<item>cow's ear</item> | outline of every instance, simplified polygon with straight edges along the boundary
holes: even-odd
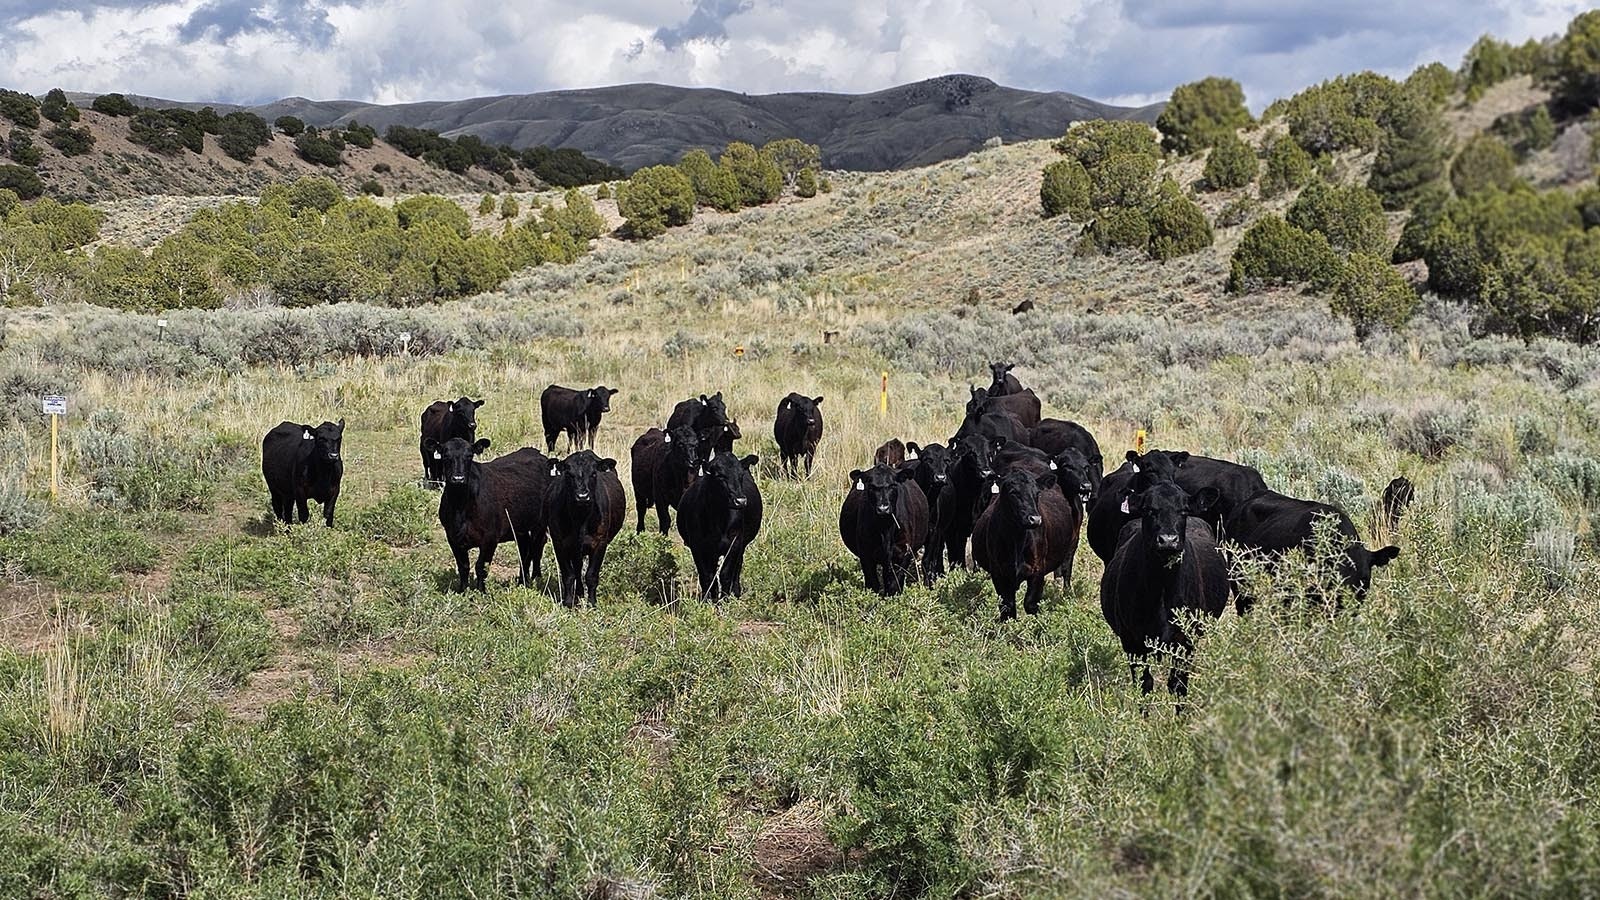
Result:
[[[1004,371],[1008,373],[1014,368],[1014,364],[1007,363],[1004,367]]]
[[[558,477],[560,473],[560,461],[552,461],[550,471],[549,473],[550,477]]]
[[[994,495],[999,495],[1001,492],[1001,487],[999,481],[995,481],[991,483],[990,493]]]
[[[1190,453],[1183,451],[1169,453],[1169,455],[1174,464],[1180,466],[1187,462],[1190,458]]]
[[[1124,459],[1127,461],[1137,464],[1140,458],[1140,454],[1136,451],[1131,449],[1126,452]],[[1136,473],[1138,470],[1136,465],[1135,469]]]
[[[1401,552],[1398,546],[1391,545],[1372,552],[1370,562],[1373,567],[1382,567],[1397,557]]]
[[[905,451],[908,459],[920,455],[921,450],[918,444],[914,442],[907,442],[905,445]]]
[[[991,447],[994,452],[999,452],[1003,450],[1008,442],[1008,439],[999,436],[991,437]]]
[[[1037,474],[1035,477],[1035,483],[1040,490],[1048,490],[1056,486],[1057,480],[1054,471]]]
[[[975,384],[969,383],[969,392],[971,396],[975,398],[978,394],[978,389]]]
[[[902,483],[915,478],[916,472],[914,468],[908,466],[896,470],[895,477],[897,481]]]
[[[753,453],[742,458],[739,462],[748,470],[752,469],[759,463],[759,457]]]
[[[314,440],[313,435],[310,429],[306,428],[303,432],[302,439],[305,440]]]
[[[484,405],[485,401],[483,400],[472,401],[472,405],[474,409],[480,408]]]
[[[823,396],[816,396],[812,401],[815,405],[819,405],[823,402],[824,398]]]
[[[433,438],[429,438],[422,444],[422,449],[423,453],[434,454],[436,459],[439,451],[439,442]]]
[[[1212,510],[1220,499],[1220,492],[1215,486],[1206,486],[1190,497],[1190,507],[1193,512],[1206,513]]]
[[[341,418],[336,424],[337,429],[341,434],[345,429],[345,419]]]
[[[486,438],[481,438],[472,445],[473,454],[478,455],[488,450],[491,445],[490,439]]]
[[[863,473],[860,469],[855,469],[848,474],[854,490],[860,490],[864,489]]]
[[[618,389],[607,389],[609,395],[613,396],[620,392]]]
[[[592,399],[595,395],[595,389],[590,389],[585,392],[587,397]]]
[[[787,398],[785,398],[780,407],[780,410],[786,410],[790,407],[791,401]]]
[[[1125,514],[1139,514],[1143,511],[1142,495],[1132,492],[1125,494],[1121,506],[1121,511]]]
[[[615,458],[602,458],[596,466],[596,470],[601,472],[614,471],[617,465]]]

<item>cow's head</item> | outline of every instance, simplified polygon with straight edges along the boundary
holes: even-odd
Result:
[[[342,437],[346,421],[342,418],[336,423],[324,421],[321,425],[306,428],[302,435],[302,440],[312,442],[312,458],[330,461],[341,460]]]
[[[1370,549],[1359,541],[1352,541],[1346,547],[1339,560],[1339,571],[1342,582],[1350,589],[1358,601],[1363,600],[1370,587],[1374,569],[1385,566],[1399,555],[1401,548],[1391,545],[1375,550]]]
[[[728,413],[722,392],[718,392],[709,396],[704,394],[700,395],[699,401],[706,409],[710,416],[714,416],[717,422],[728,422]]]
[[[1218,490],[1208,486],[1192,497],[1172,480],[1161,480],[1151,485],[1143,491],[1130,496],[1128,500],[1129,511],[1140,518],[1143,536],[1148,551],[1152,553],[1166,566],[1171,567],[1180,563],[1186,546],[1187,520],[1190,515],[1203,513],[1217,502]]]
[[[990,395],[1000,394],[1005,390],[1006,377],[1013,368],[1013,364],[995,362],[990,365],[992,376],[992,381],[988,390]]]
[[[809,398],[797,393],[792,393],[783,401],[785,409],[793,409],[799,416],[803,418],[807,426],[814,426],[819,420],[819,413],[818,409],[824,398],[820,396]]]
[[[442,442],[430,439],[424,449],[441,472],[441,477],[446,485],[463,485],[468,483],[475,457],[488,449],[491,442],[486,438],[471,442],[462,438],[452,438]]]
[[[909,468],[896,469],[884,464],[878,464],[867,470],[853,470],[850,474],[853,490],[863,492],[865,507],[879,517],[894,517],[900,506],[904,490],[904,483],[914,477],[914,471]]]
[[[552,477],[561,479],[560,492],[566,501],[581,506],[590,506],[599,490],[598,481],[603,473],[615,471],[616,461],[611,458],[601,458],[588,449],[573,454],[562,460],[552,462],[550,473]]]
[[[700,467],[702,459],[701,452],[702,444],[698,435],[693,428],[686,426],[678,426],[667,431],[663,436],[663,441],[667,448],[668,456],[683,463],[685,467],[692,470]]]
[[[756,492],[756,487],[750,472],[759,461],[759,457],[753,454],[740,458],[727,451],[716,454],[701,466],[698,474],[701,479],[711,479],[726,498],[729,507],[733,509],[745,509]]]
[[[950,449],[938,442],[922,446],[912,443],[907,445],[907,450],[915,459],[907,461],[912,471],[925,473],[925,481],[936,489],[940,488],[949,481],[949,474],[953,464],[953,455]]]
[[[483,400],[474,401],[466,397],[462,397],[450,404],[450,412],[456,419],[460,433],[471,434],[475,432],[477,426],[476,419],[476,411],[484,404]]]
[[[979,414],[985,401],[990,397],[990,391],[986,388],[981,388],[969,384],[970,397],[965,407],[965,416],[972,417]]]
[[[1055,488],[1057,482],[1055,472],[1043,472],[1037,475],[1021,470],[1013,469],[998,477],[989,489],[999,505],[997,512],[1018,528],[1029,529],[1040,527],[1043,523],[1039,500],[1041,491],[1047,491]]]
[[[1094,477],[1096,468],[1080,448],[1070,447],[1052,457],[1051,466],[1064,495],[1069,499],[1085,505],[1092,503],[1096,494],[1096,486]]]
[[[590,412],[605,413],[611,412],[609,406],[611,397],[618,393],[618,389],[610,389],[601,385],[586,391],[586,407]]]
[[[952,471],[962,471],[975,480],[986,481],[993,476],[993,457],[1006,443],[1005,439],[972,433],[952,442]]]

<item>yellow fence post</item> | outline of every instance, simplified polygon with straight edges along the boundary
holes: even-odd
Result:
[[[1134,439],[1134,451],[1140,455],[1144,454],[1146,445],[1147,433],[1145,429],[1138,429],[1135,434]]]
[[[880,396],[880,402],[879,406],[880,418],[886,417],[888,409],[888,403],[887,370],[881,371]]]

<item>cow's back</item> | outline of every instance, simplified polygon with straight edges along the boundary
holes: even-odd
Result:
[[[313,441],[307,441],[304,436],[309,426],[284,421],[267,432],[262,441],[262,472],[270,488],[286,489],[291,485],[295,472],[310,452]]]
[[[448,420],[451,414],[450,403],[442,401],[435,401],[425,408],[420,417],[420,429],[421,439],[424,444],[431,439],[442,442],[450,436],[446,434]]]

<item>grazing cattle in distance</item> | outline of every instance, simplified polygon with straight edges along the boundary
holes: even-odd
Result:
[[[309,519],[308,500],[322,504],[326,526],[332,527],[343,474],[342,439],[345,423],[342,417],[338,423],[327,422],[314,426],[285,421],[267,432],[262,442],[262,473],[268,489],[274,515],[285,524],[293,524],[296,510],[300,524]]]
[[[663,535],[669,532],[671,521],[669,509],[677,507],[684,492],[696,477],[696,472],[702,461],[698,436],[690,426],[680,426],[669,431],[652,428],[635,441],[631,449],[631,480],[633,485],[638,518],[636,532],[643,532],[646,512],[652,505],[656,508],[660,530]]]
[[[673,428],[685,425],[694,428],[700,438],[704,453],[708,456],[713,452],[731,452],[734,441],[742,437],[736,421],[729,417],[721,391],[713,395],[687,399],[676,404],[669,418],[666,426],[669,431]]]
[[[1163,479],[1127,499],[1134,518],[1121,529],[1113,556],[1108,562],[1101,582],[1101,606],[1104,617],[1130,657],[1130,670],[1146,694],[1154,688],[1148,660],[1154,645],[1192,650],[1192,642],[1174,618],[1178,610],[1189,609],[1217,618],[1228,602],[1229,582],[1227,563],[1217,548],[1216,536],[1210,525],[1192,513],[1216,499],[1216,488],[1207,488],[1194,497],[1172,481]],[[1186,693],[1188,673],[1175,663],[1169,673],[1168,690],[1177,696]]]
[[[1015,367],[1012,363],[991,363],[992,382],[987,390],[990,397],[997,397],[1020,393],[1023,389],[1019,380],[1009,372]]]
[[[621,529],[625,517],[626,501],[614,459],[598,457],[593,451],[585,449],[551,463],[545,496],[544,519],[560,571],[561,602],[570,609],[578,605],[581,591],[586,594],[590,606],[595,606],[599,576],[608,546]]]
[[[1135,516],[1124,507],[1129,494],[1138,493],[1156,480],[1171,479],[1193,495],[1208,487],[1217,488],[1217,498],[1199,514],[1223,539],[1222,526],[1227,516],[1245,499],[1267,488],[1259,472],[1252,467],[1178,451],[1152,450],[1142,455],[1128,450],[1125,463],[1115,471],[1106,475],[1089,513],[1087,536],[1092,550],[1103,560],[1110,560],[1123,525]]]
[[[824,423],[819,407],[824,398],[820,396],[810,398],[798,393],[791,393],[779,403],[775,417],[774,436],[780,452],[780,467],[789,478],[797,477],[799,461],[803,456],[807,478],[811,474],[817,445],[823,433]]]
[[[465,591],[469,583],[469,551],[477,549],[474,587],[485,590],[487,572],[499,544],[514,540],[517,544],[520,566],[518,583],[529,587],[542,578],[541,559],[545,544],[544,496],[548,481],[548,459],[535,448],[524,448],[482,464],[474,458],[490,448],[489,438],[471,442],[455,437],[448,441],[429,445],[428,452],[442,470],[444,485],[437,514],[456,562],[459,591]]]
[[[1402,515],[1415,498],[1415,488],[1412,482],[1404,476],[1398,476],[1387,485],[1382,496],[1381,510],[1386,529],[1390,533],[1398,531]]]
[[[874,464],[884,464],[895,468],[906,462],[908,457],[908,445],[896,437],[886,442],[876,449],[874,456]]]
[[[949,483],[940,494],[935,518],[936,544],[933,562],[936,573],[942,573],[946,556],[951,566],[966,568],[966,547],[975,522],[990,498],[988,492],[993,475],[993,455],[1006,445],[1006,440],[971,434],[952,442]]]
[[[969,386],[970,398],[965,408],[966,415],[970,417],[975,414],[998,413],[1007,413],[1016,419],[1025,428],[1031,429],[1041,422],[1041,403],[1036,394],[1029,388],[1020,388],[1017,392],[1000,396],[993,396],[988,389]]]
[[[1091,433],[1078,423],[1046,417],[1030,430],[1027,441],[1029,445],[1054,456],[1070,448],[1075,448],[1082,453],[1090,465],[1091,500],[1098,495],[1104,475],[1104,462],[1099,445]]]
[[[1012,315],[1019,315],[1023,313],[1029,312],[1035,309],[1035,302],[1030,299],[1025,299],[1012,308]]]
[[[762,497],[750,471],[760,460],[754,453],[739,459],[729,452],[720,451],[704,463],[694,483],[685,491],[679,506],[678,529],[695,562],[702,598],[717,601],[726,594],[742,596],[742,569],[745,551],[759,533],[763,512]]]
[[[601,385],[586,390],[567,388],[552,384],[543,391],[540,399],[542,422],[548,452],[554,452],[557,437],[565,431],[569,440],[569,450],[575,451],[586,447],[592,449],[602,416],[610,411],[610,399],[619,391]]]
[[[860,561],[866,587],[886,597],[902,592],[906,576],[914,571],[917,553],[926,547],[929,524],[929,511],[927,498],[915,480],[915,472],[908,467],[896,469],[883,463],[865,471],[855,469],[850,473],[851,487],[840,508],[840,531],[844,544]]]
[[[1351,518],[1338,506],[1295,498],[1265,489],[1236,506],[1225,521],[1225,533],[1227,540],[1278,559],[1296,547],[1311,555],[1316,549],[1316,527],[1319,520],[1330,519],[1342,544],[1333,548],[1339,553],[1338,568],[1341,581],[1360,602],[1369,588],[1374,568],[1384,566],[1399,555],[1401,549],[1393,545],[1373,550],[1364,545]],[[1237,599],[1237,608],[1240,613],[1247,611],[1254,601],[1241,593]]]
[[[1077,542],[1076,509],[1059,493],[1053,472],[1034,473],[1017,469],[998,476],[990,488],[993,499],[977,520],[972,536],[974,561],[989,574],[999,598],[999,618],[1003,621],[1016,618],[1016,590],[1025,583],[1024,610],[1037,615],[1045,577],[1069,563]]]
[[[485,402],[462,397],[453,402],[438,400],[429,405],[421,414],[419,448],[426,481],[439,483],[442,479],[438,461],[433,459],[428,449],[430,442],[442,444],[453,438],[462,438],[470,443],[475,440],[477,411]]]

